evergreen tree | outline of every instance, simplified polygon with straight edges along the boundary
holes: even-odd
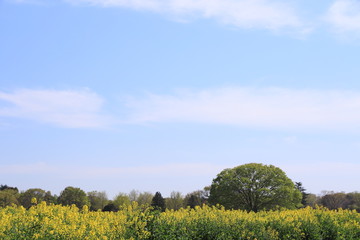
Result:
[[[153,198],[152,201],[151,206],[155,208],[154,209],[162,211],[165,211],[165,200],[162,196],[160,192],[156,192],[156,193]]]

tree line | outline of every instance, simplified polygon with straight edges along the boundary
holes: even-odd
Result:
[[[200,190],[189,193],[185,195],[175,191],[171,192],[170,196],[166,198],[163,197],[159,191],[154,194],[150,192],[142,192],[135,190],[133,190],[128,193],[118,193],[111,201],[107,196],[106,191],[94,191],[86,192],[80,188],[69,186],[62,190],[59,196],[50,194],[52,192],[37,188],[33,188],[20,192],[17,187],[11,187],[7,185],[0,185],[0,207],[4,207],[12,205],[22,206],[28,208],[40,202],[44,201],[50,204],[60,204],[66,206],[75,204],[79,209],[86,205],[87,205],[91,211],[118,211],[121,207],[129,205],[133,202],[136,202],[140,205],[147,206],[151,206],[160,210],[171,209],[177,210],[181,208],[200,206],[207,203],[206,190]]]
[[[0,207],[5,207],[11,205],[20,205],[27,208],[44,200],[47,204],[75,205],[80,208],[86,205],[93,211],[117,211],[123,207],[135,202],[144,206],[150,206],[161,211],[168,209],[176,210],[188,207],[193,208],[204,204],[211,205],[219,204],[223,206],[227,209],[239,209],[256,212],[262,210],[271,210],[284,208],[289,209],[294,209],[308,206],[315,207],[318,205],[331,209],[353,209],[360,212],[360,193],[356,192],[349,193],[324,191],[321,195],[317,195],[307,192],[300,182],[294,182],[288,178],[284,172],[279,168],[272,165],[265,165],[257,163],[251,163],[242,165],[229,169],[225,169],[214,178],[211,185],[199,190],[184,195],[180,192],[172,191],[169,197],[164,198],[159,191],[154,194],[150,192],[142,192],[134,190],[128,193],[119,193],[112,200],[108,199],[106,192],[102,191],[96,191],[86,192],[79,188],[70,186],[61,191],[60,196],[53,195],[48,191],[38,188],[34,188],[19,192],[18,187],[11,187],[7,185],[0,185]]]

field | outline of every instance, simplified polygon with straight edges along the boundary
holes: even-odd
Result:
[[[156,212],[146,208],[140,207],[135,203],[117,212],[91,212],[85,207],[80,210],[74,206],[47,205],[43,202],[27,210],[22,207],[9,207],[0,209],[0,239],[8,240],[31,239],[62,239],[66,240],[77,239],[167,239],[265,239],[309,239],[313,240],[320,239],[342,239],[347,240],[360,239],[360,214],[354,211],[346,210],[331,211],[321,208],[314,209],[308,208],[296,210],[283,210],[267,212],[249,213],[242,211],[228,211],[218,207],[210,207],[206,206],[193,209],[183,209],[176,211]]]

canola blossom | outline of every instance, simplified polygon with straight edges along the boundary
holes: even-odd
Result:
[[[351,240],[360,239],[360,214],[355,211],[343,210],[332,211],[322,208],[306,208],[295,210],[285,210],[261,212],[256,213],[237,210],[225,210],[224,208],[204,206],[193,209],[168,210],[164,212],[153,211],[149,208],[139,206],[135,203],[122,209],[118,212],[90,212],[86,206],[81,210],[73,206],[48,205],[44,202],[27,209],[21,207],[13,206],[0,209],[0,239],[8,240],[19,239],[62,239],[71,240],[84,239],[93,240],[101,239],[105,240],[116,239],[179,239],[183,240],[202,239],[242,239],[261,240],[290,239],[333,240],[342,239]]]

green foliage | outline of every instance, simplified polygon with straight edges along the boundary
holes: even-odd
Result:
[[[152,201],[153,195],[152,193],[148,192],[141,192],[136,190],[132,190],[128,195],[129,198],[131,202],[136,202],[140,205],[146,206],[150,206]]]
[[[19,204],[18,199],[18,191],[13,189],[7,189],[0,191],[0,207],[4,207],[9,206],[15,204],[13,205],[17,205]]]
[[[275,209],[281,207],[292,209],[301,206],[301,200],[302,196],[300,191],[296,189],[294,184],[281,169],[271,165],[266,165],[254,163],[241,165],[232,169],[226,169],[219,173],[211,185],[209,201],[212,204],[220,204],[224,206],[228,209],[241,209],[249,211],[255,211]]]
[[[56,203],[56,201],[55,197],[51,195],[51,192],[43,190],[39,188],[35,188],[31,189],[28,189],[27,191],[20,193],[19,199],[19,203],[26,208],[28,208],[32,206],[33,205],[32,200],[34,198],[36,198],[37,202],[40,202],[45,201],[48,203]]]
[[[109,201],[105,192],[104,191],[100,192],[96,191],[91,191],[93,192],[88,192],[87,195],[90,202],[90,210],[94,211],[101,210],[107,205]]]
[[[348,202],[347,208],[357,210],[359,213],[360,211],[360,193],[356,192],[352,192],[354,193],[348,193],[347,196],[347,204]]]
[[[204,190],[198,190],[187,194],[184,199],[184,205],[185,207],[189,206],[189,207],[193,208],[196,206],[202,206],[202,205],[207,203],[208,200],[210,187],[205,187]]]
[[[201,204],[201,200],[198,196],[194,195],[190,195],[190,196],[187,201],[186,206],[187,206],[191,208],[195,208],[195,206],[200,206]]]
[[[182,194],[180,192],[176,192],[174,191],[172,192],[171,192],[170,196],[171,197],[166,199],[166,208],[169,209],[177,210],[183,207],[183,202],[184,200]]]
[[[106,204],[102,210],[104,212],[115,212],[119,211],[119,207],[116,206],[113,202],[114,201],[109,201],[107,205]]]
[[[58,202],[64,206],[75,205],[79,208],[81,208],[86,205],[86,206],[90,206],[90,203],[88,198],[85,192],[79,188],[77,188],[69,186],[70,187],[66,187],[61,193],[58,199]]]
[[[300,191],[302,195],[301,204],[304,206],[306,206],[307,202],[307,198],[309,194],[310,193],[307,193],[305,188],[303,186],[301,182],[295,182],[295,185],[296,189]]]
[[[318,206],[318,196],[317,196],[314,194],[307,194],[305,201],[305,206],[316,207],[317,204]]]
[[[148,192],[142,192],[141,194],[140,192],[137,198],[137,201],[139,205],[143,205],[150,206],[152,201],[153,195],[152,193]]]
[[[153,198],[152,201],[151,205],[155,210],[164,211],[165,211],[166,206],[165,205],[165,200],[162,196],[160,192],[156,192],[156,193]]]
[[[7,190],[12,190],[17,193],[19,192],[17,187],[11,187],[7,185],[0,185],[0,191]]]
[[[126,206],[130,205],[131,202],[129,196],[127,194],[123,193],[120,193],[114,198],[113,203],[117,208],[127,207]]]

